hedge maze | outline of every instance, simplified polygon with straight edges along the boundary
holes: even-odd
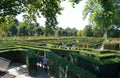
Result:
[[[113,42],[111,43],[105,42],[102,44],[103,43],[103,39],[99,38],[59,38],[54,38],[52,39],[46,39],[28,40],[1,40],[0,43],[0,57],[3,57],[11,60],[12,63],[16,62],[20,62],[26,64],[27,64],[29,75],[35,75],[36,71],[37,73],[36,60],[36,54],[38,51],[46,55],[49,60],[50,72],[52,74],[57,78],[119,78],[120,72],[120,40],[117,40],[116,44],[112,41],[111,40],[108,42]],[[104,45],[104,48],[106,49],[102,50],[98,49],[98,48],[100,45]],[[115,50],[113,47],[111,49],[111,45],[112,46],[115,46]],[[109,46],[110,46],[110,48],[109,50]],[[114,43],[113,45],[112,44],[113,43]]]

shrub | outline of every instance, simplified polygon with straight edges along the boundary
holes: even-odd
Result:
[[[35,75],[37,71],[37,67],[36,62],[37,58],[36,60],[36,55],[34,51],[32,50],[28,50],[28,52],[26,52],[27,56],[26,57],[26,61],[29,75]]]
[[[91,73],[87,71],[82,68],[78,68],[75,64],[73,64],[70,62],[69,62],[56,54],[52,52],[47,52],[47,58],[48,58],[53,70],[55,74],[56,78],[88,78],[88,77],[92,78],[96,78],[96,76]],[[68,77],[65,77],[66,76]]]
[[[107,40],[109,41],[104,42],[103,47],[104,45],[104,49],[115,50],[120,50],[120,40],[115,41],[117,40]]]

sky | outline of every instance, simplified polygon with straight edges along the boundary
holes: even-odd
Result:
[[[88,25],[89,22],[87,17],[84,21],[83,18],[82,11],[83,11],[86,1],[87,0],[82,0],[79,4],[75,5],[75,8],[72,7],[71,4],[65,1],[60,4],[64,7],[64,9],[61,13],[63,14],[57,16],[57,19],[59,23],[57,26],[60,27],[65,28],[69,27],[72,28],[76,28],[77,30],[81,30],[86,26],[84,25]],[[40,25],[44,26],[45,24],[45,18],[41,17],[43,18],[37,18],[37,22],[41,24]],[[21,14],[17,16],[17,18],[21,23],[22,19],[22,15],[24,14]]]

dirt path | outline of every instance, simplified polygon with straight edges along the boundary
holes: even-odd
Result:
[[[39,66],[38,67],[38,71],[34,77],[29,76],[28,73],[24,72],[22,72],[24,71],[20,69],[20,66],[18,66],[10,65],[8,68],[9,74],[15,75],[16,77],[14,78],[52,78],[54,77],[50,77],[49,73],[45,72],[44,69]]]

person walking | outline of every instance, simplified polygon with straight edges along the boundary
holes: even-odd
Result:
[[[41,68],[43,65],[43,56],[39,55],[39,62]]]
[[[44,68],[47,73],[48,71],[48,60],[45,56],[43,59],[43,68]]]

